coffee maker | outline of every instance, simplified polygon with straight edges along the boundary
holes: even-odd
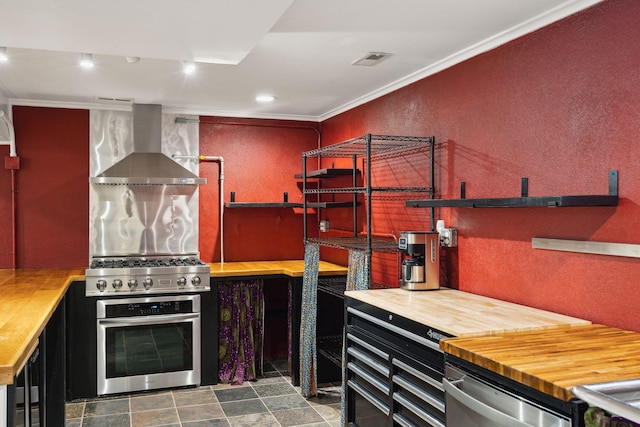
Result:
[[[398,241],[398,248],[403,255],[401,280],[400,287],[407,290],[430,290],[439,289],[439,235],[437,232],[411,231],[409,232],[401,232]]]

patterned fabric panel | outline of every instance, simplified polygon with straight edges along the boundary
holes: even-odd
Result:
[[[218,282],[219,301],[219,379],[220,383],[241,384],[245,381],[257,379],[258,375],[262,375],[263,369],[264,313],[263,280],[231,280]]]
[[[318,243],[306,243],[305,249],[301,314],[300,343],[300,378],[301,394],[306,398],[317,395],[317,365],[316,342],[317,298],[317,293],[319,262],[319,254],[320,252]]]

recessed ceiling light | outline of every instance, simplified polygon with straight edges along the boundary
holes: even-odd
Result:
[[[196,69],[196,64],[192,61],[183,61],[183,72],[186,74],[192,74]]]
[[[254,99],[258,102],[262,103],[266,103],[273,102],[275,99],[275,97],[271,95],[259,95]]]
[[[363,56],[358,59],[352,63],[352,65],[367,66],[373,66],[378,64],[392,55],[391,53],[379,52],[368,52]]]
[[[0,61],[8,61],[8,57],[6,51],[7,48],[5,47],[1,47],[0,45]]]
[[[93,68],[95,64],[94,63],[91,53],[81,53],[81,57],[80,64],[81,67],[87,69]]]

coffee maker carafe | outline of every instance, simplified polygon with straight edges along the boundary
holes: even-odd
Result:
[[[398,242],[398,248],[404,255],[402,263],[401,288],[408,290],[431,290],[439,288],[439,236],[437,232],[433,232],[411,231],[412,232],[401,232]]]

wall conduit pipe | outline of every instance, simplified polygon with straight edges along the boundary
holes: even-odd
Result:
[[[16,171],[17,167],[15,163],[8,167],[11,169],[11,217],[12,239],[11,253],[12,255],[12,269],[15,270],[17,266],[17,198]],[[10,148],[10,157],[18,158],[17,157],[14,128],[10,119],[6,116],[4,111],[0,109],[0,123],[6,125],[8,131],[7,134],[7,140],[0,139],[0,145],[8,145]],[[7,168],[7,161],[5,161],[5,168]],[[11,106],[9,106],[10,112],[11,110]]]
[[[199,158],[200,161],[211,161],[219,163],[219,175],[220,187],[219,191],[220,197],[220,245],[221,255],[220,260],[221,264],[224,264],[224,160],[222,156],[212,156],[200,155]]]
[[[224,160],[222,156],[209,156],[203,155],[195,156],[177,155],[173,155],[172,158],[177,159],[186,159],[202,161],[211,161],[220,163],[219,173],[220,189],[219,188],[220,198],[220,241],[221,257],[220,262],[224,265]]]
[[[268,127],[286,129],[293,129],[310,130],[315,132],[317,136],[317,148],[321,148],[321,131],[315,126],[310,126],[285,123],[255,123],[238,121],[220,120],[202,118],[194,119],[182,117],[176,117],[175,123],[194,123],[214,125],[240,126],[253,127]],[[221,239],[221,263],[224,263],[223,248],[223,218],[224,202],[223,181],[224,177],[223,166],[224,158],[217,156],[199,156],[199,161],[216,161],[220,162],[220,218],[221,223],[220,227]],[[320,169],[322,159],[318,156],[317,163],[317,168]],[[174,156],[174,158],[195,158],[188,156]],[[306,222],[303,227],[306,231]],[[318,223],[320,220],[320,215],[318,215]]]

